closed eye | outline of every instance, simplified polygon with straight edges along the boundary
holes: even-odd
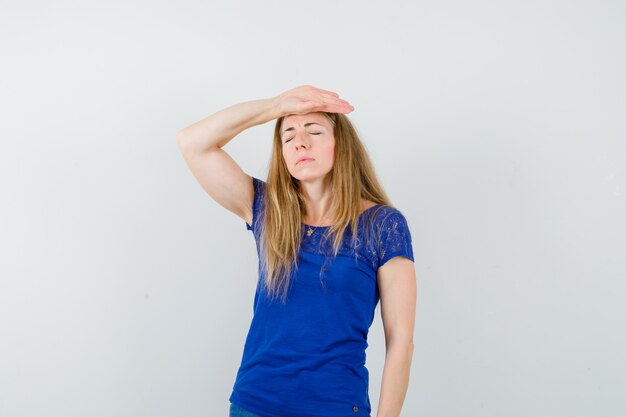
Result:
[[[315,135],[319,135],[322,133],[320,132],[314,132],[316,133],[311,133],[309,134]],[[292,140],[294,138],[291,138],[287,140],[284,142],[286,143]]]

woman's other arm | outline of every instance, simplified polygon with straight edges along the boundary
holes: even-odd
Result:
[[[380,294],[381,309],[386,345],[386,353],[381,386],[377,417],[399,417],[405,398],[408,386],[413,352],[413,334],[417,289],[414,263],[409,259],[399,256],[391,259],[378,269],[378,282]]]

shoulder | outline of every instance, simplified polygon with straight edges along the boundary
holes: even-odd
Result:
[[[401,220],[406,221],[404,214],[398,208],[388,205],[383,204],[379,205],[377,204],[373,204],[369,207],[379,206],[370,210],[376,223],[382,223]]]
[[[378,204],[370,200],[364,199],[362,197],[361,202],[361,209],[360,211],[362,212]]]
[[[367,233],[366,239],[372,239],[379,242],[386,239],[389,235],[398,234],[410,234],[410,228],[407,219],[401,210],[393,206],[382,204],[374,204],[370,209],[365,212],[363,217],[364,223],[364,232]]]
[[[402,211],[395,207],[387,205],[381,205],[368,211],[371,214],[368,216],[370,224],[370,228],[374,233],[373,237],[377,242],[379,246],[388,243],[400,240],[411,239],[410,225]]]
[[[390,259],[397,256],[403,256],[414,262],[412,243],[412,238],[409,224],[405,216],[398,208],[383,205],[375,221],[377,236],[378,267],[382,266]]]

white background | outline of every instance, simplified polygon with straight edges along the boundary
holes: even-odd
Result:
[[[174,139],[177,131],[223,108],[244,101],[274,96],[305,83],[335,91],[356,107],[350,116],[370,153],[379,176],[394,205],[404,213],[411,228],[419,288],[411,379],[402,415],[430,417],[625,416],[626,336],[626,219],[626,4],[622,1],[285,1],[146,1],[0,1],[0,417],[116,417],[225,416],[251,316],[257,269],[255,240],[241,219],[222,208],[203,191],[185,164]],[[273,122],[244,131],[224,148],[248,174],[266,178]],[[373,417],[377,407],[384,356],[384,336],[378,307],[367,351]]]

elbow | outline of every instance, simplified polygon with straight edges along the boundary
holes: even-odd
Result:
[[[199,140],[194,138],[187,132],[183,129],[176,134],[176,142],[179,148],[182,152],[196,153],[194,152],[206,152],[221,148],[218,144],[206,144]]]
[[[388,351],[395,351],[402,352],[410,356],[412,356],[414,349],[414,344],[412,340],[396,339],[392,339],[388,341],[388,342],[386,347]]]
[[[185,151],[189,147],[189,143],[188,138],[186,138],[184,133],[182,132],[184,131],[179,131],[176,135],[176,142],[178,146],[181,151]]]

